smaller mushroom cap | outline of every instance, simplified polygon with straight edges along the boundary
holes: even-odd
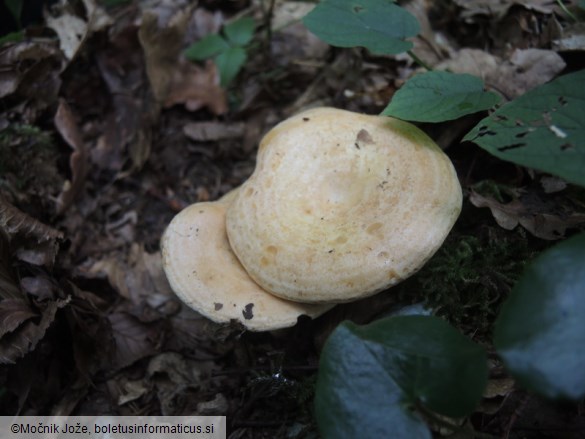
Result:
[[[417,271],[441,245],[461,211],[462,193],[452,162],[431,139],[414,125],[393,118],[366,115],[330,108],[316,108],[296,115],[280,123],[265,135],[260,145],[255,172],[241,187],[227,213],[227,231],[232,249],[252,278],[267,291],[285,299],[316,303],[346,302],[373,294],[397,283]]]
[[[235,194],[234,190],[218,201],[197,203],[184,209],[173,219],[164,234],[161,243],[164,269],[172,289],[184,303],[215,322],[226,323],[232,320],[237,320],[250,330],[257,331],[271,330],[293,326],[300,315],[315,317],[330,309],[332,305],[303,304],[287,301],[269,294],[251,279],[232,252],[225,230],[225,216],[227,207]]]

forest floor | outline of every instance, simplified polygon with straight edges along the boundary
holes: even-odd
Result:
[[[583,194],[561,180],[501,161],[460,138],[486,114],[471,115],[453,122],[420,125],[451,157],[464,190],[464,211],[443,247],[421,271],[399,286],[355,304],[338,306],[314,321],[302,318],[294,328],[264,333],[246,332],[236,325],[217,325],[184,306],[172,293],[161,268],[160,237],[175,214],[192,203],[216,199],[244,181],[254,170],[256,149],[261,135],[281,120],[309,106],[328,106],[378,115],[396,91],[418,68],[408,56],[374,56],[362,49],[333,49],[308,32],[299,20],[312,8],[312,3],[263,0],[146,2],[85,0],[64,5],[56,3],[26,24],[21,41],[0,44],[0,387],[1,415],[154,415],[227,415],[229,438],[293,438],[318,437],[311,407],[321,346],[334,328],[346,318],[363,324],[408,304],[423,303],[489,349],[495,314],[530,258],[585,222]],[[414,40],[414,52],[430,66],[482,76],[487,87],[510,100],[566,71],[585,66],[583,32],[555,1],[401,1],[419,20],[422,32]],[[585,424],[583,405],[557,405],[519,391],[493,354],[487,395],[470,420],[479,432],[514,438],[584,438]],[[182,54],[186,47],[242,16],[253,17],[257,28],[243,68],[227,89],[220,86],[214,61],[191,63]],[[582,38],[577,48],[568,45],[574,35]]]

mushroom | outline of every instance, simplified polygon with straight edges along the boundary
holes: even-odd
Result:
[[[287,301],[267,293],[249,277],[231,250],[227,238],[225,226],[225,215],[227,207],[237,194],[236,190],[229,193],[218,201],[197,203],[187,207],[176,216],[167,228],[161,240],[163,267],[172,289],[184,303],[215,322],[225,323],[235,319],[251,331],[262,331],[283,328],[295,325],[300,314],[315,317],[330,309],[333,305],[304,304]]]
[[[252,175],[241,187],[227,211],[227,232],[231,247],[249,275],[265,290],[287,300],[310,303],[326,303],[345,302],[368,296],[394,285],[420,269],[442,244],[461,211],[462,194],[456,173],[450,160],[432,140],[414,125],[389,117],[365,115],[331,108],[314,108],[282,122],[266,134],[259,147],[256,167]]]

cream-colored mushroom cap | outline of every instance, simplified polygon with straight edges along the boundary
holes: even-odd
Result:
[[[218,202],[205,202],[193,204],[182,211],[174,218],[164,233],[161,243],[164,269],[172,289],[184,303],[215,322],[221,323],[237,320],[250,330],[257,331],[271,330],[293,326],[301,314],[315,317],[330,309],[331,305],[302,304],[284,300],[267,293],[249,277],[230,248],[225,229],[225,210],[236,192],[231,192]]]
[[[233,250],[251,277],[266,290],[286,299],[304,302],[344,302],[376,293],[403,280],[421,267],[441,245],[460,213],[462,200],[461,188],[450,160],[432,140],[414,125],[388,117],[364,115],[331,108],[315,108],[283,121],[266,134],[259,147],[256,167],[251,177],[241,187],[227,213],[227,233]]]

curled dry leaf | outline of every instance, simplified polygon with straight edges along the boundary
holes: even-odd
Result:
[[[227,100],[225,92],[219,85],[219,75],[214,64],[209,61],[203,69],[181,58],[182,43],[192,8],[188,8],[171,19],[166,27],[159,29],[158,18],[155,14],[147,12],[142,16],[142,22],[139,32],[139,38],[145,54],[147,73],[154,96],[161,106],[168,107],[178,104],[184,104],[188,110],[194,111],[207,106],[214,114],[224,114],[227,110]]]
[[[507,230],[512,230],[519,224],[536,237],[547,240],[554,240],[562,238],[565,234],[566,230],[572,228],[585,224],[585,214],[581,213],[570,213],[562,216],[558,214],[548,205],[542,201],[532,196],[518,198],[506,204],[499,202],[492,198],[483,196],[473,191],[470,196],[470,200],[473,205],[477,207],[488,207],[491,211],[498,225]]]
[[[67,181],[62,191],[57,200],[57,213],[60,214],[67,210],[82,190],[87,174],[88,155],[81,133],[71,109],[65,100],[61,99],[54,120],[55,126],[63,138],[73,150],[69,161],[72,173],[72,177],[71,181]]]
[[[35,238],[38,242],[47,241],[53,241],[65,238],[62,232],[44,224],[13,206],[0,196],[0,228],[4,230],[9,235],[20,234],[29,237]]]
[[[42,316],[38,324],[29,319],[18,327],[16,331],[6,334],[0,339],[0,364],[13,364],[20,358],[34,349],[37,344],[44,336],[47,330],[55,318],[56,312],[68,304],[69,299],[62,299],[49,302],[44,308],[40,310]]]

